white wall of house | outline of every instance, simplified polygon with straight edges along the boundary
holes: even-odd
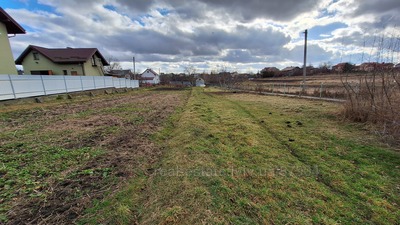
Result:
[[[0,74],[5,74],[18,75],[14,60],[9,41],[7,29],[5,25],[6,24],[4,24],[0,22]]]
[[[142,73],[141,77],[144,78],[152,78],[152,80],[142,80],[143,83],[152,84],[159,84],[160,82],[160,78],[158,74],[155,74],[149,70],[147,70],[143,73]]]
[[[196,86],[199,87],[205,87],[205,82],[202,78],[198,78],[197,80],[196,78]]]

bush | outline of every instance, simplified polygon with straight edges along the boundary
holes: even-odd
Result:
[[[365,74],[360,77],[358,82],[349,82],[346,75],[342,77],[342,82],[346,90],[347,98],[344,109],[342,113],[344,117],[353,121],[358,122],[374,124],[378,132],[386,137],[391,137],[399,143],[400,137],[400,73],[397,69],[390,71],[375,71]]]

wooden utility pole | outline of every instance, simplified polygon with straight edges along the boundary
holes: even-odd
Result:
[[[133,57],[133,64],[134,76],[134,80],[136,80],[136,76],[135,65],[135,57]]]
[[[306,65],[307,61],[307,44],[308,30],[306,29],[304,33],[305,35],[304,53],[304,57],[303,72],[303,92],[305,92],[306,79],[307,67]]]

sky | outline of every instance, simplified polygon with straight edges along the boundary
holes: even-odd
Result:
[[[0,0],[0,6],[16,20],[28,32],[9,39],[15,59],[30,45],[52,48],[97,48],[107,60],[118,61],[124,69],[133,69],[133,56],[136,62],[136,72],[141,72],[148,68],[165,73],[182,73],[187,67],[195,68],[198,73],[204,72],[235,71],[241,73],[256,73],[265,67],[276,67],[281,69],[288,66],[303,66],[304,30],[308,29],[308,47],[307,64],[316,67],[325,64],[333,65],[342,62],[350,62],[354,64],[373,61],[398,63],[400,59],[400,0],[234,0]]]

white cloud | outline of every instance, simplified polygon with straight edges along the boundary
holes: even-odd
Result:
[[[375,37],[389,34],[393,37],[399,36],[396,27],[400,21],[398,0],[383,0],[379,2],[372,0],[361,1],[351,0],[310,0],[300,1],[294,0],[277,2],[273,0],[264,1],[260,0],[212,0],[170,0],[129,1],[125,0],[71,0],[67,1],[57,0],[38,0],[38,3],[52,7],[52,12],[44,9],[29,8],[29,4],[22,4],[20,9],[5,9],[29,31],[26,35],[20,35],[10,40],[16,57],[30,44],[48,47],[97,47],[106,56],[113,56],[120,59],[123,67],[132,68],[131,59],[134,54],[139,61],[139,67],[158,67],[164,71],[179,72],[183,63],[193,63],[200,68],[211,70],[218,65],[225,65],[233,70],[246,72],[250,69],[257,71],[267,65],[281,67],[292,65],[301,65],[304,39],[302,32],[306,29],[340,22],[346,24],[348,28],[339,28],[328,33],[314,34],[319,40],[310,40],[309,62],[316,65],[326,61],[337,62],[369,49],[362,47],[365,42]]]

